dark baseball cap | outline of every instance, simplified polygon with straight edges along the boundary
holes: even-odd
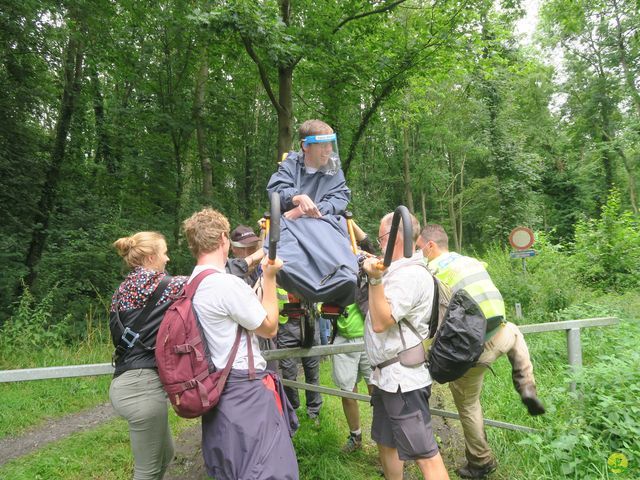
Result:
[[[256,243],[260,240],[258,236],[254,233],[253,229],[248,226],[244,225],[240,225],[232,231],[230,235],[231,243],[233,246],[242,248],[245,247],[250,246]]]

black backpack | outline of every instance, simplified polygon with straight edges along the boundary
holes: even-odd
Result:
[[[439,329],[435,335],[428,355],[427,364],[431,377],[439,383],[443,384],[457,379],[464,375],[469,369],[475,365],[483,351],[485,336],[487,329],[487,320],[477,304],[464,289],[459,289],[452,297]]]

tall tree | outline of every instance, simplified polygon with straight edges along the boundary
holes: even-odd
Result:
[[[55,204],[60,173],[65,157],[67,138],[82,84],[84,52],[84,29],[82,17],[76,6],[71,6],[66,19],[67,27],[67,42],[64,50],[61,75],[62,81],[62,91],[49,164],[33,221],[34,226],[25,261],[27,272],[25,280],[26,285],[30,287],[34,284],[38,273],[37,268],[43,253],[48,234],[49,221]]]

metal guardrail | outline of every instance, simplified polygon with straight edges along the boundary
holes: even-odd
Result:
[[[619,319],[615,317],[600,317],[594,318],[518,326],[522,333],[526,334],[556,331],[567,331],[567,339],[568,363],[573,372],[582,366],[582,351],[580,331],[583,328],[610,326],[619,323]],[[89,376],[113,374],[114,369],[110,363],[9,370],[0,371],[0,383]],[[279,360],[285,358],[298,358],[314,356],[330,355],[342,353],[360,352],[364,350],[364,342],[343,345],[336,345],[318,346],[306,349],[298,348],[262,351],[262,355],[267,360]],[[283,380],[284,384],[293,387],[368,402],[370,397],[366,395],[320,386],[287,380]],[[501,428],[533,433],[536,429],[492,420],[484,419],[486,425]],[[433,414],[449,418],[459,418],[456,413],[437,409],[431,409]],[[570,389],[575,391],[575,383],[571,383]]]
[[[318,392],[324,394],[352,399],[369,403],[371,398],[369,395],[362,394],[316,385],[284,379],[282,379],[282,383],[286,386]],[[534,433],[538,430],[529,427],[488,419],[483,420],[485,425],[499,428],[528,433]],[[446,418],[459,419],[459,414],[440,409],[430,407],[430,414]]]
[[[567,345],[568,363],[572,372],[577,372],[582,366],[582,355],[581,332],[581,328],[608,326],[614,325],[620,322],[617,317],[595,317],[597,318],[570,320],[566,321],[518,326],[523,334],[532,333],[538,333],[554,331],[565,330],[567,337]],[[572,392],[576,390],[576,383],[571,381],[569,388]]]

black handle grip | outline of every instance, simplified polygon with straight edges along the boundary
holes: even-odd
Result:
[[[410,214],[406,206],[400,205],[395,209],[392,221],[391,228],[383,262],[384,267],[386,268],[390,265],[397,236],[400,219],[402,219],[403,229],[404,257],[409,258],[413,255],[412,223]]]
[[[269,237],[268,258],[271,264],[275,260],[277,252],[277,244],[280,238],[280,218],[281,214],[280,207],[280,197],[278,193],[274,192],[271,195]]]

